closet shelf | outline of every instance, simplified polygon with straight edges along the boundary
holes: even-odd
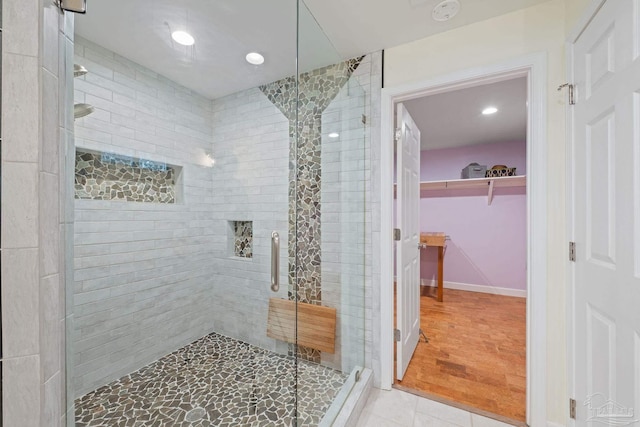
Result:
[[[438,181],[428,181],[420,183],[420,189],[423,191],[448,190],[459,190],[479,188],[487,188],[488,194],[488,204],[491,205],[494,188],[519,187],[526,187],[526,176],[521,176],[494,177],[486,178],[462,179]]]

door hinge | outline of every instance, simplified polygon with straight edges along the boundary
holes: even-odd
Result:
[[[568,88],[569,100],[569,105],[575,105],[575,87],[574,85],[569,83],[564,83],[566,84],[563,84],[558,87],[558,91],[560,91],[564,88],[566,87]]]
[[[571,419],[576,419],[576,400],[571,398],[569,404],[570,402],[569,414]]]
[[[398,228],[394,228],[393,231],[393,240],[396,241],[400,241],[401,239],[401,230]]]
[[[366,124],[365,125],[367,124],[367,116],[364,114],[362,114],[361,118],[362,124]]]
[[[398,329],[394,329],[394,339],[396,342],[400,342],[401,340],[401,331]]]
[[[401,136],[401,130],[400,128],[396,128],[394,135],[394,139],[396,142],[400,140]]]
[[[573,262],[577,261],[576,260],[576,249],[575,242],[569,242],[569,260]]]

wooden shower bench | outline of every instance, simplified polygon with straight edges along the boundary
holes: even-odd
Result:
[[[270,298],[269,303],[267,330],[267,337],[315,349],[329,353],[335,353],[336,318],[337,312],[335,308],[297,302],[297,337],[296,333],[296,301],[277,298]]]

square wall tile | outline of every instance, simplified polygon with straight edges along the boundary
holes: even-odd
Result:
[[[60,220],[59,215],[60,211],[59,206],[60,201],[59,184],[59,177],[53,174],[42,172],[40,174],[39,222],[39,231],[41,275],[46,276],[59,272],[60,262]]]
[[[4,99],[21,99],[20,103],[10,102],[4,103],[2,112],[3,138],[2,157],[3,161],[38,162],[39,144],[39,93],[38,76],[39,70],[37,58],[11,54],[6,54],[6,43],[3,51],[2,92]],[[7,41],[7,33],[3,32],[3,42]]]
[[[38,249],[3,249],[1,253],[2,279],[2,329],[3,355],[6,358],[37,354],[39,350],[39,286]]]
[[[38,355],[3,360],[2,366],[3,388],[2,392],[3,406],[3,422],[5,426],[40,427],[40,410],[41,404],[40,389],[40,364]]]
[[[43,43],[43,67],[52,73],[57,75],[58,71],[59,51],[59,33],[61,16],[63,12],[55,5],[53,1],[44,1],[43,16],[43,33],[42,37]]]
[[[60,405],[62,387],[61,386],[61,374],[57,373],[44,384],[44,390],[43,399],[44,397],[42,416],[42,426],[58,426],[62,415]]]
[[[60,347],[62,342],[60,326],[60,298],[59,294],[60,288],[60,275],[52,275],[41,280],[40,301],[40,313],[41,317],[40,334],[40,341],[43,381],[49,381],[54,375],[59,374],[61,366],[61,358]]]
[[[59,141],[60,137],[59,128],[59,117],[58,107],[59,87],[57,77],[47,70],[43,70],[41,74],[42,78],[42,104],[41,108],[42,128],[41,163],[43,171],[57,174],[59,170]]]
[[[1,221],[3,226],[1,239],[3,249],[10,248],[34,248],[38,246],[38,181],[38,165],[34,163],[16,163],[2,162],[2,216]]]
[[[38,1],[8,0],[3,0],[3,29],[4,43],[3,48],[8,52],[33,57],[37,57],[39,53],[39,21],[40,15],[39,6],[42,4]]]

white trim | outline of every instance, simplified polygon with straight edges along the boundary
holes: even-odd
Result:
[[[392,238],[393,174],[393,123],[395,103],[419,97],[521,76],[529,76],[529,117],[527,153],[527,170],[532,172],[527,182],[527,231],[529,238],[527,258],[528,271],[527,277],[527,421],[529,425],[546,425],[547,333],[546,329],[547,263],[547,180],[546,176],[547,150],[547,61],[545,52],[521,57],[502,63],[455,72],[425,81],[389,88],[383,88],[381,96],[381,250],[380,257],[381,265],[380,322],[374,325],[374,335],[380,334],[381,389],[390,389],[393,383],[393,306],[393,243]]]
[[[565,427],[564,425],[557,423],[549,421],[547,421],[547,427]]]
[[[574,27],[569,34],[567,40],[568,43],[575,43],[580,36],[607,0],[591,0],[591,3],[587,7],[578,21]]]
[[[394,121],[393,96],[388,89],[382,88],[381,93],[381,113],[380,172],[381,176],[380,189],[381,193],[380,252],[380,270],[381,274],[380,285],[380,323],[373,326],[374,343],[376,334],[380,336],[380,389],[390,390],[393,383],[393,354],[388,353],[390,348],[393,352],[393,330],[387,325],[393,325],[393,307],[389,307],[394,300],[393,287],[394,280],[393,261],[394,254],[393,227],[393,205],[392,201],[394,196],[393,186],[394,138]],[[373,306],[377,306],[374,301]]]
[[[527,294],[527,290],[482,285],[462,283],[459,282],[443,281],[443,285],[444,289],[450,289],[489,294],[515,297],[526,298]],[[432,287],[437,287],[437,281],[434,279],[429,280],[425,279],[421,279],[421,286]]]

